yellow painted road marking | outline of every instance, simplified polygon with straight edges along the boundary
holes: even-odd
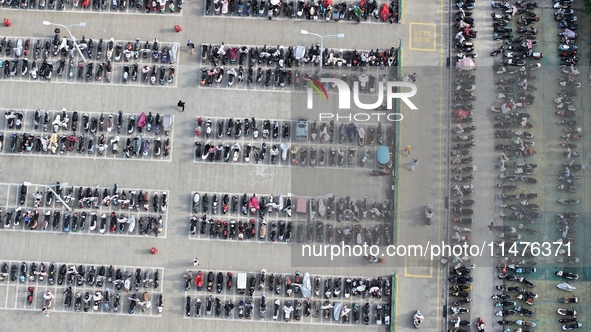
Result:
[[[405,277],[416,278],[430,279],[433,278],[432,274],[426,275],[420,275],[410,274],[406,274],[406,271],[405,273]]]
[[[409,32],[409,49],[419,51],[428,51],[432,52],[436,51],[436,24],[430,23],[411,22]]]
[[[421,257],[423,256],[411,257],[405,256],[404,273],[405,277],[430,278],[433,276],[432,262],[429,257]]]

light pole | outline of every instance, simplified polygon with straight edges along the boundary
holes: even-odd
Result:
[[[83,54],[79,48],[75,38],[69,29],[69,27],[79,26],[82,27],[86,26],[86,22],[82,22],[77,24],[73,24],[66,26],[61,24],[53,23],[49,21],[43,21],[42,23],[47,26],[49,25],[53,25],[62,27],[66,29],[70,36],[79,54],[84,62],[87,62]]]
[[[33,184],[29,182],[25,182],[22,184],[28,187],[29,186],[35,186],[44,187],[48,189],[49,191],[53,193],[57,200],[63,204],[63,205],[67,210],[69,213],[72,210],[64,200],[51,188],[52,186],[67,187],[69,183],[62,183],[50,185],[37,184]]]
[[[318,34],[309,32],[306,30],[301,30],[301,34],[306,35],[313,35],[318,37],[321,39],[320,48],[320,72],[322,71],[323,63],[323,49],[324,51],[323,42],[324,38],[329,37],[331,37],[344,38],[345,34],[341,33],[334,35],[328,35],[322,36]]]

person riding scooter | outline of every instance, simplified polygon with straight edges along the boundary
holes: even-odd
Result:
[[[477,323],[476,323],[478,330],[478,332],[484,332],[486,328],[486,326],[483,320],[479,317]]]
[[[424,319],[424,316],[419,312],[421,311],[417,310],[413,317],[414,323],[415,328],[419,328],[421,324]]]
[[[368,255],[363,257],[371,262],[370,263],[374,264],[378,263],[383,264],[385,263],[385,259],[380,257],[371,255]]]
[[[431,225],[431,220],[434,214],[434,208],[432,204],[428,204],[426,208],[425,209],[425,216],[427,220],[427,224],[430,225]]]

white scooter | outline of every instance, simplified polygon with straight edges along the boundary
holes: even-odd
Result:
[[[100,304],[103,299],[103,296],[101,291],[96,291],[94,295],[93,296],[93,310],[95,311],[99,310]]]
[[[291,318],[291,313],[292,313],[294,309],[292,305],[290,300],[287,300],[283,307],[284,317],[285,322],[288,322]]]
[[[279,315],[280,300],[278,298],[274,303],[273,316],[273,320],[277,320]]]
[[[62,123],[60,114],[57,114],[54,121],[52,122],[53,128],[53,132],[56,133],[59,129]]]
[[[100,234],[104,234],[106,232],[107,228],[107,218],[106,214],[103,213],[100,217],[101,221],[100,220],[99,232]]]
[[[239,144],[238,146],[238,143],[236,143],[232,146],[231,150],[233,151],[233,156],[232,158],[233,162],[238,162],[240,158],[240,152],[241,148]]]
[[[227,73],[228,77],[227,82],[228,86],[232,86],[234,82],[234,79],[236,75],[236,71],[232,68],[230,68]]]
[[[52,300],[54,299],[54,296],[51,290],[47,290],[44,294],[43,297],[45,300],[45,307],[49,309],[50,308],[52,304]]]
[[[287,143],[283,143],[280,145],[281,151],[281,157],[282,161],[286,161],[288,156],[289,149],[289,145]]]
[[[131,284],[130,277],[127,277],[124,282],[124,288],[126,292],[129,292],[131,289]]]
[[[133,233],[135,229],[136,221],[134,216],[133,215],[129,215],[128,219],[127,217],[128,229],[128,233]]]

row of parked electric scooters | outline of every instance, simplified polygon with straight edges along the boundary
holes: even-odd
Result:
[[[284,200],[282,195],[275,196],[239,194],[193,193],[192,207],[192,215],[189,220],[189,233],[200,238],[281,242],[289,243],[294,242],[344,243],[350,245],[367,243],[373,245],[383,245],[392,243],[392,233],[389,224],[381,224],[364,227],[356,223],[363,220],[388,220],[393,214],[393,202],[384,201],[381,205],[376,202],[369,208],[366,198],[356,203],[350,197],[338,199],[335,210],[335,196],[326,199],[299,197],[294,205],[290,196]],[[332,220],[336,214],[336,222],[349,221],[357,224],[336,225],[322,220]],[[290,218],[294,207],[298,213],[295,220],[281,218]],[[298,217],[299,213],[305,215],[304,220]],[[223,220],[219,217],[226,215],[230,218]],[[242,216],[250,219],[243,219],[234,216]],[[199,218],[197,213],[204,213]],[[261,220],[256,222],[257,216]]]
[[[299,270],[292,274],[268,274],[264,269],[259,273],[247,273],[217,272],[213,271],[205,272],[200,270],[196,272],[190,270],[182,276],[185,280],[185,291],[190,291],[193,286],[198,291],[229,295],[238,295],[247,294],[252,297],[257,292],[265,292],[268,288],[268,293],[282,297],[316,297],[328,299],[348,298],[356,296],[363,298],[390,298],[392,285],[391,277],[384,278],[380,277],[375,278],[347,278],[327,276],[317,276],[312,280],[308,272],[301,274]]]
[[[238,298],[234,300],[221,300],[220,298],[211,296],[199,297],[186,296],[185,303],[185,316],[199,318],[251,319],[263,321],[270,319],[274,321],[281,320],[285,322],[322,323],[328,324],[338,322],[345,324],[383,325],[389,326],[391,322],[391,305],[378,303],[373,306],[367,301],[363,306],[356,302],[346,302],[325,300],[299,299],[291,300],[287,299],[277,299],[273,301],[272,313],[268,315],[267,311],[268,301],[266,296],[263,292],[259,299],[247,298]],[[259,309],[258,314],[253,313],[255,307]],[[372,321],[372,315],[376,317]]]
[[[274,165],[312,167],[362,167],[367,166],[372,169],[376,169],[370,161],[372,160],[372,150],[367,148],[358,153],[354,147],[347,148],[334,146],[328,148],[320,146],[310,146],[290,145],[286,143],[269,145],[265,141],[261,145],[249,143],[244,144],[232,143],[220,143],[216,144],[209,141],[195,143],[195,161],[201,161],[235,163],[239,162],[270,165]],[[377,150],[373,149],[373,155],[375,156]]]
[[[508,45],[507,51],[504,44],[492,52],[491,57],[501,53],[503,57],[503,63],[498,72],[503,76],[494,84],[498,86],[495,91],[500,93],[498,98],[503,99],[503,103],[498,109],[493,106],[492,111],[502,113],[493,118],[499,122],[494,127],[503,129],[495,130],[495,138],[502,140],[503,144],[496,145],[494,149],[503,151],[499,159],[498,167],[500,171],[499,178],[503,181],[495,186],[503,191],[497,197],[504,202],[500,206],[503,210],[500,217],[505,220],[505,224],[511,221],[519,221],[519,228],[508,226],[499,227],[500,236],[503,240],[512,242],[521,239],[522,234],[516,234],[517,230],[536,234],[535,230],[523,225],[528,223],[533,224],[534,220],[543,217],[537,210],[540,206],[530,201],[539,195],[535,192],[525,192],[530,186],[537,183],[537,178],[526,176],[534,173],[537,164],[529,163],[524,159],[536,155],[534,138],[534,134],[525,130],[532,127],[530,114],[516,111],[517,107],[524,108],[533,103],[534,97],[523,103],[515,102],[515,92],[519,90],[528,91],[536,91],[531,83],[536,77],[528,72],[534,69],[525,62],[529,58],[539,59],[544,55],[539,52],[534,52],[533,48],[537,45],[537,41],[533,40],[537,31],[533,26],[537,20],[537,15],[533,11],[538,5],[534,3],[517,2],[515,8],[507,3],[498,6],[503,13],[495,16],[493,26],[496,34],[511,34],[511,18],[517,17],[519,38],[515,39],[511,36],[508,41],[502,43]],[[510,162],[510,159],[524,158],[523,162]],[[519,70],[512,70],[510,65],[521,66]],[[514,127],[521,125],[521,129],[515,131]],[[512,194],[518,190],[523,192],[519,194]],[[528,30],[525,26],[531,26]]]
[[[119,191],[116,183],[111,193],[105,187],[101,195],[98,186],[91,188],[78,187],[77,200],[74,196],[74,187],[64,187],[59,182],[54,185],[55,189],[48,190],[44,193],[38,190],[33,193],[34,202],[27,199],[28,185],[19,185],[17,208],[7,209],[2,213],[4,229],[19,229],[44,230],[48,229],[57,231],[61,230],[66,233],[75,232],[84,232],[88,223],[88,232],[96,230],[101,234],[106,233],[108,228],[110,233],[129,234],[149,234],[153,232],[157,235],[163,231],[164,221],[168,205],[167,192],[154,192],[152,203],[152,211],[156,214],[161,213],[159,217],[152,216],[149,209],[150,199],[149,191],[125,190]],[[95,209],[90,212],[63,212],[55,202],[63,203],[81,209]],[[124,213],[133,210],[140,215]],[[103,209],[107,211],[98,211]]]
[[[1,0],[0,5],[5,5],[7,10],[8,8],[21,9],[28,9],[68,11],[80,11],[91,10],[103,12],[109,12],[113,13],[122,12],[127,10],[127,13],[141,12],[145,10],[146,13],[167,13],[166,7],[171,14],[177,11],[180,13],[183,7],[183,0],[170,0],[167,7],[167,0],[152,1],[146,0],[129,0],[129,5],[127,0],[115,0],[111,1],[103,0],[49,0]]]
[[[126,120],[122,110],[117,113],[79,113],[76,109],[69,114],[64,107],[61,111],[39,110],[19,110],[9,109],[4,112],[4,118],[6,119],[5,128],[8,130],[22,130],[34,132],[39,131],[57,133],[61,133],[65,131],[80,132],[84,131],[85,133],[95,135],[101,133],[111,133],[132,135],[136,134],[136,129],[138,134],[154,136],[164,133],[167,137],[172,127],[172,116],[168,115],[160,116],[159,112],[154,116],[152,112],[128,115]],[[28,120],[32,120],[31,125],[27,125]]]
[[[577,105],[575,105],[577,91],[583,84],[578,80],[580,72],[576,67],[577,58],[569,65],[563,65],[558,79],[559,85],[554,101],[558,109],[555,113],[559,118],[558,125],[562,127],[562,133],[560,141],[563,156],[557,189],[566,194],[556,202],[562,205],[579,205],[580,199],[569,194],[578,193],[577,180],[581,179],[577,173],[586,169],[583,162],[578,163],[577,160],[581,155],[582,150],[575,141],[579,141],[582,136],[582,120],[577,115]],[[561,57],[569,56],[575,59],[577,46],[575,44],[578,35],[569,29],[577,30],[578,25],[572,26],[577,19],[570,4],[564,4],[555,14],[556,20],[566,19],[557,28],[562,29],[564,24],[572,24],[562,32],[558,34],[560,38],[559,50]],[[559,216],[557,229],[565,243],[571,243],[577,241],[574,237],[575,231],[574,227],[577,221],[578,214],[574,212],[568,212],[566,210]],[[575,263],[579,260],[574,255],[566,259],[566,263]],[[565,43],[571,47],[571,52],[561,50]]]
[[[537,324],[531,321],[521,319],[517,320],[511,320],[512,316],[517,315],[529,317],[534,317],[536,313],[526,308],[529,306],[534,306],[539,295],[527,289],[535,288],[535,284],[531,281],[525,278],[524,274],[534,273],[538,270],[530,265],[535,265],[535,262],[527,262],[514,259],[517,264],[507,264],[507,259],[503,258],[501,261],[502,268],[498,276],[502,281],[516,281],[521,285],[515,286],[510,286],[504,283],[495,288],[504,293],[492,295],[492,299],[496,301],[494,305],[496,311],[495,316],[503,318],[497,324],[504,326],[509,326],[513,325],[529,327],[535,327]],[[563,324],[562,329],[564,331],[580,328],[584,325],[577,321],[577,311],[571,305],[566,308],[557,308],[557,314],[564,317],[557,320]],[[558,283],[556,287],[562,291],[571,292],[575,291],[576,287],[570,284],[574,280],[578,280],[579,275],[570,271],[559,270],[554,273],[562,282]],[[579,303],[578,297],[565,297],[557,299],[559,303],[568,304]],[[512,301],[513,296],[509,293],[518,293],[514,297],[517,301]],[[526,286],[522,289],[521,284]]]
[[[212,67],[239,65],[244,68],[257,67],[284,68],[289,69],[309,64],[315,66],[319,65],[321,60],[325,69],[332,67],[340,68],[349,67],[358,67],[365,71],[371,67],[382,69],[386,67],[397,67],[398,50],[394,47],[382,51],[378,49],[365,51],[351,50],[337,50],[325,48],[321,53],[320,44],[312,45],[307,48],[303,46],[288,46],[278,45],[274,47],[260,46],[228,46],[223,43],[218,45],[203,43],[201,47],[201,59],[203,66],[208,61]]]
[[[473,122],[472,103],[476,98],[473,93],[476,89],[476,76],[472,74],[472,66],[463,63],[467,61],[474,61],[477,55],[473,41],[476,37],[477,32],[470,29],[476,26],[471,10],[475,7],[475,0],[457,1],[456,5],[459,11],[455,14],[455,38],[457,42],[455,46],[457,66],[456,78],[454,82],[454,102],[452,116],[455,121],[454,129],[456,145],[452,145],[451,160],[454,172],[458,174],[451,179],[457,182],[466,182],[455,184],[451,189],[455,201],[452,210],[452,223],[465,221],[470,224],[471,215],[475,212],[471,209],[475,201],[469,198],[474,192],[473,177],[472,172],[477,170],[472,164],[472,147],[476,146],[474,132],[477,128],[469,124]],[[449,308],[454,316],[470,312],[471,297],[469,291],[473,287],[465,285],[474,280],[469,275],[471,271],[471,266],[464,263],[470,257],[454,257],[453,264],[448,281],[455,283],[450,289],[449,299],[451,304]],[[471,228],[453,226],[452,231],[451,241],[466,243],[471,241]],[[427,224],[431,225],[435,210],[434,204],[426,204],[425,215]],[[424,318],[418,310],[413,317],[414,328],[419,328]],[[461,318],[459,316],[448,321],[454,326],[451,330],[459,330]],[[458,280],[455,275],[457,270],[463,271],[465,276]]]
[[[50,135],[36,135],[33,133],[24,133],[20,135],[17,133],[13,133],[10,138],[10,151],[13,153],[19,152],[20,153],[30,152],[43,153],[51,152],[51,155],[80,156],[109,156],[118,157],[120,137],[115,136],[108,139],[103,135],[96,137],[93,135],[58,135],[57,133]],[[154,160],[160,160],[160,158],[167,157],[170,153],[170,138],[167,138],[163,147],[161,137],[152,138],[138,135],[128,137],[123,151],[126,158],[139,157],[143,158],[150,157]],[[0,131],[0,151],[2,150],[4,141],[4,134]],[[109,151],[109,144],[112,146]]]
[[[86,59],[91,60],[95,58],[100,61],[105,53],[105,62],[92,62],[74,61],[74,56],[78,54],[75,45],[65,37],[61,38],[57,29],[53,40],[36,39],[33,46],[30,38],[24,41],[19,38],[14,41],[5,37],[0,42],[0,53],[8,57],[14,56],[14,60],[6,59],[2,61],[3,78],[34,79],[41,79],[49,81],[53,78],[91,82],[111,82],[114,69],[114,62],[130,62],[134,60],[141,62],[129,65],[125,64],[122,67],[122,84],[131,81],[139,81],[156,85],[157,81],[162,85],[166,82],[173,83],[175,71],[174,66],[156,68],[158,62],[174,64],[178,52],[176,43],[162,47],[156,38],[152,44],[147,41],[143,45],[137,37],[135,43],[129,42],[115,41],[112,37],[107,43],[101,39],[96,43],[91,39],[87,41],[84,37],[78,42],[78,46]],[[60,57],[54,61],[50,57]],[[32,52],[32,60],[28,55]]]
[[[257,139],[259,138],[271,140],[285,140],[289,141],[292,133],[295,137],[296,133],[291,132],[296,128],[294,120],[271,120],[267,119],[262,121],[257,120],[253,117],[250,119],[246,118],[243,120],[231,118],[227,119],[223,118],[209,118],[197,117],[195,124],[195,136],[198,138],[203,137],[207,139],[221,139],[225,138],[237,140]],[[305,130],[307,134],[307,121],[305,124]],[[300,137],[297,139],[307,139],[307,137]],[[303,125],[301,122],[299,125]]]
[[[280,195],[275,195],[227,193],[209,193],[191,192],[191,198],[192,213],[201,213],[217,215],[240,216],[264,219],[268,217],[277,218],[286,217],[290,218],[294,209],[296,213],[305,215],[311,220],[317,217],[328,220],[334,220],[335,215],[338,222],[351,220],[356,222],[369,219],[388,220],[393,216],[394,210],[393,201],[375,202],[371,206],[366,197],[356,200],[349,197],[337,198],[333,195],[323,198],[296,197]]]
[[[161,116],[157,112],[155,116],[150,111],[147,116],[144,111],[140,115],[134,114],[127,116],[127,124],[123,111],[116,113],[108,113],[79,112],[75,110],[70,113],[64,107],[61,111],[39,110],[21,110],[7,109],[4,114],[6,120],[5,127],[8,130],[42,131],[56,133],[66,131],[71,131],[74,133],[84,131],[85,133],[95,135],[102,132],[132,135],[136,133],[144,135],[159,135],[163,132],[166,136],[170,132],[172,124],[172,116],[168,115]],[[28,120],[32,120],[28,126],[27,124]]]
[[[285,220],[261,220],[257,225],[256,219],[244,220],[236,219],[222,220],[218,218],[217,221],[204,215],[199,218],[194,214],[189,220],[190,226],[189,231],[191,235],[200,234],[198,238],[222,239],[237,240],[250,240],[257,241],[310,243],[314,242],[332,244],[339,244],[343,242],[347,245],[363,245],[363,244],[383,246],[392,242],[392,237],[390,226],[386,224],[381,224],[364,228],[359,224],[335,227],[334,223],[327,223],[317,219],[315,223],[309,223],[302,220],[293,221]]]
[[[357,82],[359,86],[360,93],[374,94],[378,89],[377,84],[386,82],[395,78],[396,69],[388,70],[389,73],[378,72],[374,74],[337,72],[328,72],[321,75],[317,72],[312,73],[307,71],[303,72],[297,69],[294,70],[282,68],[275,68],[275,69],[259,67],[258,68],[252,67],[244,68],[240,66],[237,68],[230,68],[222,66],[209,69],[205,67],[201,69],[200,85],[203,86],[219,88],[232,87],[248,89],[275,90],[283,90],[287,89],[295,91],[307,90],[314,79],[317,83],[324,78],[331,78],[338,79],[352,86]],[[324,83],[324,86],[327,91],[336,90],[336,85],[332,83]]]
[[[351,122],[351,123],[342,122],[339,127],[335,121],[317,123],[315,120],[310,125],[306,118],[300,117],[295,121],[289,120],[271,120],[267,119],[262,121],[253,118],[243,120],[231,118],[209,118],[197,117],[195,124],[195,135],[198,139],[202,137],[210,140],[223,139],[246,140],[259,138],[273,140],[289,140],[293,133],[297,141],[306,141],[335,144],[357,144],[362,147],[366,145],[370,146],[383,145],[393,146],[395,139],[394,126],[388,126],[385,131],[380,121],[377,125]],[[338,136],[336,132],[338,127]]]
[[[50,207],[57,207],[56,203],[66,204],[69,206],[81,209],[101,209],[103,206],[112,209],[120,207],[122,211],[126,210],[139,212],[141,211],[150,212],[150,202],[152,205],[152,212],[157,213],[166,213],[168,208],[168,191],[154,191],[150,201],[150,190],[126,189],[121,190],[116,182],[111,190],[105,187],[101,189],[98,185],[91,187],[85,187],[80,186],[76,191],[74,186],[70,186],[66,183],[55,182],[57,184],[45,186],[47,188],[45,192],[29,190],[29,187],[38,189],[37,185],[27,183],[17,186],[19,187],[17,204],[21,206],[32,206],[35,208]],[[27,192],[31,192],[34,201],[28,199]]]
[[[53,112],[37,110],[33,111],[15,111],[11,109],[5,112],[6,128],[12,130],[31,130],[30,132],[21,134],[15,133],[11,135],[10,152],[46,152],[65,154],[75,151],[80,155],[118,155],[120,140],[126,138],[124,153],[125,157],[138,156],[145,157],[152,156],[158,159],[162,156],[167,157],[170,152],[170,138],[165,139],[163,146],[162,140],[159,136],[162,131],[166,136],[171,131],[173,119],[171,115],[165,115],[161,117],[158,112],[154,117],[151,112],[147,115],[143,112],[139,115],[128,115],[126,128],[123,112],[119,111],[118,115],[99,113],[90,113],[79,114],[76,110],[70,114],[65,110]],[[4,134],[0,132],[0,150],[3,150]],[[107,134],[112,132],[115,136],[107,138],[103,132]],[[27,125],[27,119],[32,119],[32,126]],[[53,132],[53,134],[41,134],[40,129],[44,132]],[[110,153],[104,153],[111,144]],[[60,132],[72,130],[70,134]],[[124,136],[120,139],[122,128]],[[79,135],[83,130],[86,134]]]
[[[167,63],[174,64],[178,53],[178,46],[175,42],[163,45],[156,38],[151,42],[146,40],[143,44],[139,38],[134,41],[116,41],[113,37],[106,41],[101,38],[98,41],[91,39],[86,40],[84,36],[74,44],[73,42],[64,36],[60,36],[60,29],[56,27],[53,39],[37,39],[31,38],[23,40],[22,38],[4,36],[0,42],[0,54],[6,57],[23,58],[29,59],[34,61],[41,60],[50,60],[54,57],[72,59],[80,54],[78,48],[84,57],[89,60],[93,59],[118,62],[129,62],[133,60],[149,63]],[[28,57],[31,52],[32,57]]]
[[[0,210],[0,216],[5,218],[3,224],[5,230],[10,228],[17,229],[44,230],[62,231],[65,233],[93,233],[97,230],[99,234],[110,233],[108,234],[147,235],[153,232],[157,235],[162,232],[164,223],[162,214],[158,219],[150,214],[139,216],[139,220],[136,222],[136,215],[123,213],[117,214],[115,212],[99,214],[96,210],[89,213],[85,211],[72,213],[66,212],[56,211],[47,210],[44,212],[39,209],[30,210],[19,206],[14,209],[7,209],[3,216]]]
[[[185,291],[189,292],[193,286],[198,291],[209,292],[213,295],[191,297],[191,293],[187,294],[185,305],[185,316],[198,318],[203,317],[230,318],[265,320],[268,316],[277,321],[283,310],[283,321],[292,321],[292,312],[294,312],[293,321],[306,321],[305,317],[320,318],[319,321],[326,323],[337,322],[358,324],[362,322],[367,325],[372,324],[370,317],[371,302],[384,299],[388,304],[377,303],[374,312],[376,325],[389,325],[391,310],[389,304],[391,299],[392,283],[391,277],[384,278],[346,278],[326,276],[316,276],[313,281],[308,272],[302,274],[298,271],[293,274],[267,275],[267,271],[263,269],[260,273],[246,273],[218,272],[188,271],[182,276],[185,280]],[[349,299],[354,300],[355,296],[367,300],[363,308],[357,303],[342,303],[341,301]],[[272,314],[267,316],[267,301],[272,301],[274,306]],[[225,297],[234,296],[225,302],[213,296],[217,294],[225,293]],[[259,309],[259,314],[253,313],[255,307]],[[323,300],[313,300],[314,296]],[[224,308],[224,316],[221,315]]]
[[[43,262],[28,262],[6,261],[2,263],[2,271],[0,274],[0,281],[9,283],[25,283],[29,285],[33,283],[37,286],[50,286],[57,285],[62,286],[85,287],[94,287],[101,288],[108,284],[112,284],[117,291],[124,289],[127,293],[135,288],[136,293],[141,288],[150,288],[159,289],[160,273],[158,269],[144,268],[136,268],[128,269],[124,267],[116,268],[112,265],[109,266],[81,265],[63,263],[61,264],[53,262],[46,264]]]
[[[151,289],[158,290],[160,286],[160,269],[144,268],[130,268],[109,266],[79,265],[71,264],[24,262],[3,262],[0,275],[0,285],[5,282],[7,284],[18,283],[27,285],[27,305],[21,308],[27,308],[35,303],[35,289],[43,288],[43,307],[49,310],[55,309],[64,311],[116,313],[120,311],[122,297],[120,292],[138,292],[142,289]],[[144,291],[141,297],[134,293],[129,297],[130,303],[128,313],[133,314],[136,304],[140,306],[142,312],[151,307],[152,298],[148,292]],[[158,297],[158,312],[162,312],[164,299],[161,293]],[[63,293],[61,288],[56,294],[52,289],[46,289],[53,285],[63,286]],[[64,305],[59,309],[57,305],[53,305],[54,300]]]
[[[57,61],[55,75],[53,74],[54,64],[45,60],[38,66],[35,60],[30,67],[28,59],[15,59],[0,61],[0,65],[2,66],[4,79],[13,78],[28,78],[27,73],[29,73],[31,79],[36,80],[37,79],[51,81],[52,77],[57,82],[73,80],[90,83],[111,83],[114,69],[113,65],[110,61],[99,63],[89,62],[85,64],[81,61],[76,65],[72,59],[69,59],[66,66],[66,59],[61,59]],[[170,65],[167,69],[164,65],[159,67],[155,65],[149,66],[144,64],[140,69],[140,64],[134,63],[130,65],[124,64],[121,68],[120,80],[117,80],[113,83],[120,84],[134,84],[133,82],[140,84],[158,85],[173,84],[175,75],[175,67]]]
[[[398,23],[399,7],[398,1],[391,1],[390,4],[385,3],[380,6],[376,0],[362,0],[359,4],[351,3],[349,6],[345,1],[333,5],[332,0],[311,0],[307,2],[303,0],[295,1],[273,1],[263,0],[259,1],[255,0],[205,0],[205,15],[226,15],[242,17],[264,17],[270,20],[279,18],[290,19],[301,19],[327,21],[354,21],[358,23],[363,21],[380,22]]]
[[[537,212],[539,205],[529,202],[530,199],[537,197],[537,193],[524,193],[520,194],[502,194],[498,196],[506,202],[501,207],[516,211],[512,215],[504,212],[500,215],[507,221],[514,220],[520,222],[519,227],[503,226],[497,229],[502,232],[500,236],[505,239],[504,246],[511,246],[522,239],[522,235],[516,232],[521,231],[527,231],[533,235],[537,232],[533,229],[525,227],[525,223],[533,224],[535,219],[542,217],[541,213]],[[502,171],[500,177],[506,182],[497,186],[505,191],[519,190],[519,185],[514,183],[518,180],[523,181],[522,185],[538,183],[536,179],[532,177],[523,176],[523,174],[532,174],[537,165],[528,163],[510,163],[508,158],[504,152],[500,158],[500,163],[499,167]],[[504,259],[500,262],[503,266],[499,277],[506,281],[516,281],[530,288],[536,287],[534,283],[519,274],[536,273],[535,262],[518,259],[509,260]],[[510,295],[503,294],[492,297],[501,301],[495,302],[495,307],[503,307],[494,314],[504,318],[498,322],[501,325],[518,325],[528,327],[537,326],[534,322],[524,320],[510,321],[504,317],[518,314],[532,317],[535,313],[527,309],[515,302],[507,300]],[[511,157],[528,157],[534,154],[527,151],[532,151],[533,141],[524,141],[518,136],[510,145],[501,145],[496,147],[510,152]],[[569,236],[569,224],[576,222],[577,213],[565,212],[559,214],[558,227],[561,237],[556,241],[570,245],[575,239]],[[566,94],[567,90],[563,89],[558,92],[556,103],[561,110],[555,113],[563,117],[567,114],[572,117],[575,111],[572,98]],[[534,305],[537,295],[518,286],[498,285],[497,289],[506,292],[515,292],[522,293],[515,298],[525,301],[529,305]],[[573,76],[576,70],[572,64],[569,71],[563,64],[561,71],[569,76],[559,78],[561,87],[574,82]],[[570,171],[567,167],[560,178],[566,182],[559,185],[557,189],[569,190],[571,184]],[[563,249],[558,253],[567,255],[557,259],[557,263],[568,263],[573,264],[579,261]],[[579,328],[583,325],[573,319],[561,319],[560,323],[572,323],[563,325],[562,330],[570,330],[574,328]],[[569,158],[575,157],[576,152],[572,152],[571,148],[576,147],[567,141],[560,144],[568,148],[563,154]],[[513,113],[505,115],[508,121],[512,115],[526,123],[530,115],[523,113]],[[579,276],[569,272],[560,271],[555,274],[568,279],[575,279]],[[575,289],[567,283],[562,283],[556,286],[561,290],[572,291]],[[517,85],[524,89],[531,90],[527,82],[531,75]],[[575,312],[559,308],[558,313],[563,316],[569,314],[576,315]],[[576,123],[570,123],[565,119],[561,119],[558,123],[576,128]],[[498,138],[515,138],[502,131],[496,133]],[[576,200],[564,199],[557,201],[562,204],[575,204]],[[535,8],[538,4],[531,3],[524,5],[528,8]],[[532,139],[534,134],[524,133],[525,138]],[[515,175],[507,175],[507,169],[512,169]],[[531,45],[528,49],[523,49],[527,54],[531,54]],[[517,200],[520,204],[509,204],[511,200]],[[507,269],[514,271],[516,274],[507,274]],[[562,166],[575,165],[571,161]],[[510,108],[505,111],[501,110],[503,114],[510,112]],[[577,131],[573,129],[572,134],[577,135]],[[531,17],[538,16],[532,13]],[[567,139],[571,138],[570,134]]]
[[[582,85],[578,78],[581,72],[575,67],[578,61],[576,43],[578,34],[572,31],[578,29],[577,18],[570,2],[557,2],[561,6],[555,14],[555,19],[560,22],[558,26],[559,30],[565,29],[559,33],[560,40],[558,48],[563,65],[558,81],[559,83],[557,96],[554,100],[559,110],[554,113],[560,117],[556,124],[564,127],[560,142],[560,146],[565,149],[562,153],[562,159],[561,172],[557,189],[565,193],[557,202],[562,205],[574,205],[579,203],[579,198],[573,196],[578,190],[576,185],[579,177],[576,173],[585,170],[584,163],[575,162],[583,150],[574,142],[579,140],[582,135],[582,118],[576,112],[575,98],[576,92]],[[583,324],[577,320],[578,313],[573,305],[579,301],[577,297],[566,297],[559,300],[561,308],[557,308],[558,320],[564,331],[582,328]],[[575,236],[576,232],[575,227],[579,215],[573,211],[564,210],[559,216],[557,229],[560,235],[559,241],[572,245],[576,240]],[[558,289],[568,292],[576,291],[576,286],[571,285],[573,281],[579,279],[579,275],[566,268],[554,273],[564,281],[557,285]],[[580,262],[575,250],[557,259],[557,263],[576,264]]]
[[[533,48],[539,43],[534,39],[537,31],[533,26],[540,18],[532,11],[537,7],[537,3],[527,3],[520,1],[514,6],[498,3],[496,8],[501,9],[501,14],[493,14],[494,39],[503,41],[503,45],[491,53],[491,56],[502,55],[503,59],[496,73],[502,75],[495,84],[498,97],[504,103],[497,108],[493,106],[490,111],[502,113],[494,118],[499,121],[494,127],[500,129],[495,132],[495,138],[502,140],[503,144],[496,145],[495,149],[503,151],[499,159],[499,178],[503,181],[495,186],[503,192],[496,197],[503,201],[500,206],[503,210],[500,216],[504,221],[502,226],[497,226],[492,229],[499,238],[500,244],[510,247],[522,240],[523,233],[528,232],[530,237],[536,234],[536,230],[527,226],[543,216],[538,212],[539,206],[531,201],[537,197],[539,193],[529,191],[537,182],[536,178],[529,176],[534,173],[537,164],[530,163],[526,160],[536,154],[534,138],[534,134],[525,130],[533,127],[529,113],[519,112],[517,108],[525,108],[533,103],[534,95],[525,100],[525,92],[538,90],[531,84],[536,77],[528,72],[538,68],[540,63],[528,64],[527,59],[533,58],[534,62],[544,56],[541,52],[534,52]],[[536,323],[523,319],[511,321],[507,317],[517,313],[522,316],[531,317],[535,314],[526,307],[534,304],[538,295],[528,290],[536,285],[519,274],[536,272],[535,261],[526,261],[523,257],[513,258],[501,257],[503,266],[497,277],[503,281],[503,285],[496,286],[497,290],[505,292],[512,291],[519,291],[518,299],[524,302],[509,301],[504,293],[493,298],[498,300],[495,304],[495,316],[502,318],[497,323],[502,326],[517,325],[522,329],[536,326]],[[511,18],[517,19],[517,31],[521,36],[515,39],[511,33]],[[507,280],[519,282],[520,286],[506,285]],[[518,227],[508,226],[512,222],[518,222]],[[523,162],[509,160],[523,158]],[[507,269],[516,274],[507,274]],[[523,193],[517,194],[512,193],[518,190]],[[521,129],[513,129],[521,124]],[[517,93],[520,89],[524,92]]]

